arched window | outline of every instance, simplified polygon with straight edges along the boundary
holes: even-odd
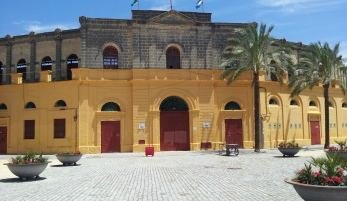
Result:
[[[188,106],[185,101],[181,98],[176,96],[172,96],[163,100],[163,101],[160,106],[160,110],[163,111],[184,111],[188,110]]]
[[[17,64],[17,73],[22,73],[23,75],[22,74],[22,79],[23,81],[26,80],[26,69],[27,65],[26,64],[26,60],[24,59],[20,59]]]
[[[347,103],[342,103],[342,108],[347,108]]]
[[[70,80],[72,79],[72,73],[71,69],[74,68],[78,68],[78,58],[76,54],[73,54],[69,56],[67,60],[67,79]]]
[[[169,69],[180,69],[180,52],[178,48],[174,47],[169,47],[166,52],[166,67]]]
[[[113,102],[108,102],[106,103],[102,106],[101,111],[121,111],[119,105]]]
[[[65,107],[66,105],[65,101],[61,100],[59,100],[55,103],[54,107]]]
[[[0,106],[0,110],[7,110],[7,106],[3,103],[1,103]]]
[[[50,57],[47,56],[43,58],[41,64],[41,71],[52,70],[52,61]]]
[[[269,104],[274,105],[278,105],[277,100],[272,98],[271,100],[270,98]]]
[[[0,62],[0,84],[2,84],[3,70],[3,65],[1,61]]]
[[[234,60],[232,61],[225,66],[225,69],[231,69],[229,68],[233,69],[236,68],[239,64],[240,63],[236,60]],[[231,53],[233,49],[234,48],[228,48],[225,50],[225,54]]]
[[[118,51],[115,47],[111,46],[109,46],[105,48],[103,52],[103,64],[104,69],[117,69],[118,67]]]
[[[25,106],[26,109],[31,108],[36,108],[36,105],[32,102],[28,102]]]
[[[290,105],[298,105],[298,104],[296,100],[291,100],[290,103]]]
[[[225,106],[224,110],[241,110],[241,108],[239,104],[233,101],[229,102],[225,105]]]
[[[333,107],[332,103],[329,101],[328,103],[329,107]]]
[[[317,106],[315,102],[314,101],[310,101],[309,104],[309,106]]]

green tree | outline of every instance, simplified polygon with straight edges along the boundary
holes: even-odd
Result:
[[[329,101],[329,88],[333,80],[341,80],[339,84],[342,91],[344,95],[346,86],[345,82],[341,82],[345,80],[345,71],[342,71],[343,68],[342,57],[338,56],[339,52],[339,43],[335,45],[333,49],[330,48],[328,43],[321,44],[321,41],[316,43],[312,43],[300,54],[300,58],[297,65],[291,70],[294,76],[292,76],[289,82],[288,87],[293,89],[290,96],[293,97],[300,94],[303,90],[307,88],[311,89],[315,86],[319,85],[321,82],[323,86],[324,100],[325,122],[325,141],[324,148],[328,148],[330,139],[329,130],[329,104],[331,104]]]
[[[253,77],[252,84],[254,96],[254,128],[255,152],[260,152],[260,122],[261,118],[260,113],[260,102],[259,98],[260,94],[259,87],[259,71],[264,70],[268,73],[273,73],[277,78],[278,82],[283,83],[282,77],[286,70],[283,65],[291,63],[289,55],[289,49],[285,44],[285,40],[277,40],[273,37],[269,35],[275,26],[270,26],[267,30],[265,24],[261,23],[262,24],[258,27],[256,23],[253,23],[248,25],[247,29],[235,29],[235,37],[228,39],[228,43],[233,48],[227,50],[220,55],[221,66],[230,66],[221,75],[221,79],[227,79],[227,85],[229,85],[236,80],[242,74],[247,71],[253,71]],[[270,61],[276,61],[273,63]]]

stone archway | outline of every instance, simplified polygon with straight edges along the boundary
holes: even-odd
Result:
[[[175,96],[170,96],[163,100],[160,106],[160,151],[183,151],[190,150],[190,143],[189,120],[189,109],[187,104],[182,98]]]

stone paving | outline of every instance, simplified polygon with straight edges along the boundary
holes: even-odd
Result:
[[[323,146],[311,146],[302,150],[294,157],[283,157],[277,149],[262,149],[260,153],[255,153],[251,150],[240,150],[239,156],[231,156],[219,155],[217,151],[156,152],[154,156],[146,156],[142,153],[84,154],[77,166],[64,166],[52,155],[47,155],[52,162],[41,175],[41,179],[30,179],[26,181],[22,181],[8,170],[7,166],[1,165],[0,170],[0,200],[97,200],[136,201],[169,200],[175,201],[196,200],[200,201],[215,200],[223,200],[290,201],[297,201],[302,200],[297,194],[292,186],[284,182],[284,178],[294,176],[294,172],[304,167],[304,163],[313,156],[323,156]],[[6,163],[12,155],[0,155],[0,164]]]

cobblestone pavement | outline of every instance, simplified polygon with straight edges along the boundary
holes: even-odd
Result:
[[[63,166],[54,155],[47,155],[52,162],[41,175],[41,179],[30,179],[26,181],[22,181],[8,170],[7,166],[3,165],[12,155],[0,155],[0,190],[1,194],[0,200],[114,200],[119,201],[138,200],[142,201],[163,200],[181,201],[190,200],[198,201],[211,200],[226,200],[287,201],[297,201],[302,200],[297,194],[292,186],[284,182],[284,178],[293,177],[295,172],[304,167],[304,163],[313,156],[323,155],[323,146],[311,146],[301,150],[295,157],[283,157],[277,149],[264,149],[259,153],[255,153],[251,150],[240,150],[239,156],[231,156],[219,155],[217,151],[156,152],[154,156],[146,156],[142,153],[85,154],[76,166]]]

